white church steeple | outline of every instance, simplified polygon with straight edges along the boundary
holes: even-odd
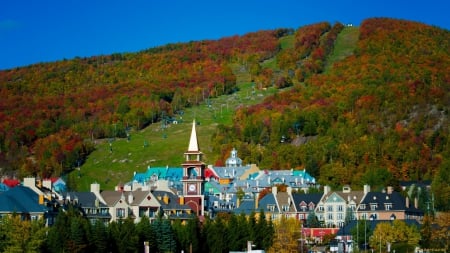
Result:
[[[190,139],[188,150],[188,152],[198,152],[199,150],[198,142],[197,137],[195,125],[195,120],[194,118],[193,122],[191,134]]]

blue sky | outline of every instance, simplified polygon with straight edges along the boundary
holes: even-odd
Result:
[[[85,57],[115,53],[135,52],[168,43],[185,42],[194,40],[213,39],[262,30],[278,28],[298,28],[305,25],[323,21],[349,23],[359,25],[364,19],[372,17],[388,17],[416,21],[450,30],[449,5],[445,0],[420,0],[334,1],[326,1],[280,0],[276,1],[260,0],[199,1],[165,0],[11,0],[3,0],[0,4],[0,70],[42,62],[48,62],[78,57]]]

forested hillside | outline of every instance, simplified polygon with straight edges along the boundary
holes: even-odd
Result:
[[[289,70],[301,84],[295,85],[293,89],[266,99],[263,103],[237,111],[234,125],[230,127],[223,126],[214,139],[217,150],[228,150],[234,145],[246,162],[256,163],[265,168],[277,169],[304,168],[318,178],[320,183],[335,186],[349,184],[357,188],[364,184],[375,186],[398,185],[398,180],[433,180],[433,187],[438,208],[449,209],[450,189],[448,185],[450,181],[449,123],[448,116],[450,104],[450,31],[413,22],[379,18],[367,20],[361,24],[359,38],[353,54],[336,63],[325,73],[320,74],[327,60],[328,38],[336,36],[319,24],[298,30],[295,35],[295,47],[290,54],[278,55],[278,66]],[[306,37],[303,29],[314,29],[310,36]]]
[[[128,131],[141,129],[149,124],[174,115],[177,111],[185,107],[194,106],[207,98],[230,93],[236,88],[236,79],[230,68],[230,62],[239,62],[251,67],[263,60],[274,56],[279,50],[278,38],[291,31],[285,29],[263,31],[225,38],[215,41],[202,41],[167,45],[131,54],[118,54],[40,64],[0,72],[0,167],[8,171],[20,171],[19,175],[34,175],[42,177],[58,176],[78,166],[94,148],[93,141],[97,139],[125,137]]]

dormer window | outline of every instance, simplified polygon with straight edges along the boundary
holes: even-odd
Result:
[[[392,203],[385,203],[385,210],[391,210],[392,208]]]
[[[376,202],[375,204],[373,203],[371,204],[370,205],[371,210],[376,210],[377,206]]]
[[[365,210],[366,209],[366,205],[365,204],[361,204],[360,207],[361,210]]]

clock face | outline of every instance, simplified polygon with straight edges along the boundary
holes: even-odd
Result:
[[[195,192],[196,190],[196,185],[194,184],[190,184],[188,187],[189,191],[191,192]]]

